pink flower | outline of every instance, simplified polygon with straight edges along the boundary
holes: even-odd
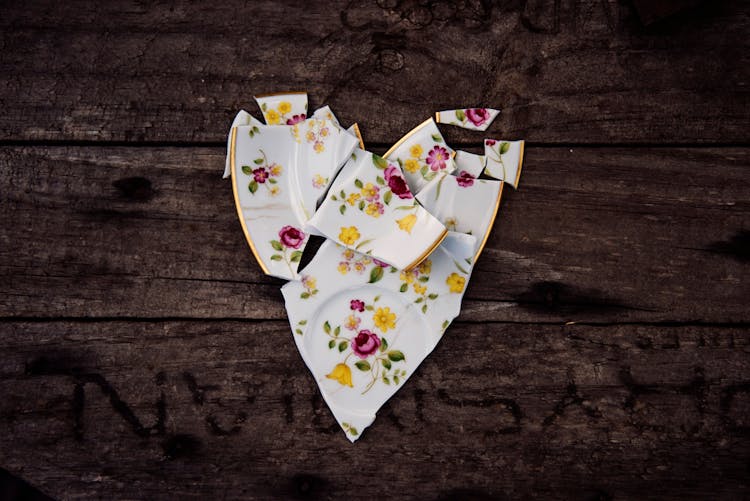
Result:
[[[435,145],[429,152],[426,159],[427,164],[429,165],[432,171],[442,170],[446,168],[446,162],[449,158],[448,152],[446,148]]]
[[[490,146],[491,146],[495,145],[497,141],[493,139],[486,139],[485,141],[485,145]]]
[[[358,317],[352,314],[353,315],[349,315],[345,323],[345,328],[352,331],[356,331],[361,323],[361,319]]]
[[[489,120],[490,115],[487,109],[481,108],[477,108],[473,109],[466,109],[465,112],[466,117],[476,126],[480,126]]]
[[[269,175],[268,171],[263,167],[260,167],[255,169],[251,172],[253,172],[254,180],[259,183],[265,183]]]
[[[377,335],[369,330],[366,329],[359,331],[356,337],[353,338],[351,343],[352,349],[357,356],[364,359],[376,352],[381,345],[381,341]]]
[[[389,167],[385,169],[384,174],[385,180],[393,194],[397,195],[400,199],[411,199],[413,197],[399,169],[393,165],[389,165]]]
[[[297,249],[304,243],[305,237],[305,233],[298,229],[287,225],[282,228],[279,232],[280,243],[286,247],[290,248]]]
[[[463,170],[456,178],[457,184],[462,187],[469,187],[473,185],[474,179],[467,171]]]
[[[373,263],[382,268],[386,268],[391,266],[389,264],[374,258],[373,259]]]
[[[304,114],[300,114],[296,115],[293,115],[291,118],[287,119],[286,124],[289,125],[293,125],[300,122],[304,121],[306,119],[306,115]]]
[[[365,308],[365,304],[362,300],[356,299],[354,299],[350,301],[350,309],[355,311],[362,312],[363,312]]]

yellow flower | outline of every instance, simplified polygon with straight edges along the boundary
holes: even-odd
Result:
[[[276,176],[280,175],[282,171],[282,167],[278,164],[274,164],[270,167],[269,171],[272,176]]]
[[[367,257],[362,257],[360,261],[364,266],[368,265],[372,263],[372,261],[371,259]]]
[[[380,214],[378,205],[374,204],[375,203],[370,203],[367,207],[365,213],[366,211],[366,214],[375,218],[379,218]]]
[[[286,101],[283,101],[279,103],[278,108],[279,113],[284,114],[289,113],[291,110],[291,103]]]
[[[374,197],[378,195],[378,188],[371,183],[368,182],[361,190],[361,194],[366,198],[370,197],[370,198]]]
[[[320,129],[320,134],[323,138],[324,137],[328,136],[329,132],[328,128],[326,127],[322,127],[324,128]]]
[[[407,159],[404,164],[404,166],[405,170],[411,173],[414,173],[418,171],[420,167],[420,165],[418,161],[414,159]]]
[[[465,282],[466,282],[465,278],[461,276],[456,273],[452,273],[446,278],[446,283],[449,287],[450,292],[456,293],[460,293],[464,290]]]
[[[361,195],[357,193],[351,193],[346,200],[348,204],[349,203],[352,207],[361,197]]]
[[[350,330],[354,330],[358,329],[359,325],[360,325],[361,319],[353,314],[352,314],[347,317],[347,321],[346,322],[345,327]]]
[[[396,314],[391,312],[389,307],[382,308],[378,308],[376,312],[373,317],[374,322],[376,327],[384,333],[391,329],[395,329]]]
[[[430,274],[431,270],[432,263],[430,259],[426,259],[419,265],[418,270],[420,274],[424,274],[426,275]]]
[[[310,276],[304,276],[302,279],[302,283],[305,288],[310,289],[315,289],[316,285],[316,280],[314,277]]]
[[[266,121],[268,125],[274,125],[279,124],[280,120],[280,116],[278,112],[275,110],[271,109],[266,112]]]
[[[400,274],[400,280],[404,282],[409,283],[413,282],[414,278],[413,274],[410,272],[404,272],[403,270]]]
[[[325,149],[324,147],[324,143],[321,141],[316,141],[314,144],[314,151],[317,153],[321,153]]]
[[[341,227],[340,233],[338,237],[341,242],[347,245],[353,245],[361,236],[356,226],[350,226],[348,227]]]
[[[346,249],[343,253],[343,257],[348,260],[351,260],[354,256],[354,251],[350,250],[351,249]]]
[[[306,134],[306,138],[308,142],[310,142],[314,141],[315,137],[315,135],[313,131],[308,131]]]
[[[331,373],[326,375],[326,378],[332,379],[336,381],[343,386],[353,387],[352,380],[352,375],[351,370],[346,364],[338,363],[334,368]]]
[[[420,144],[416,144],[410,147],[410,155],[414,158],[420,158],[423,153],[423,149]]]
[[[413,286],[414,292],[415,292],[420,295],[422,295],[427,291],[426,286],[421,285],[417,283],[414,283]]]
[[[360,273],[364,271],[365,270],[365,266],[362,262],[358,261],[354,263],[354,270]]]
[[[337,270],[343,275],[347,274],[348,270],[349,272],[349,267],[347,263],[343,263],[343,262],[338,265]]]
[[[276,186],[274,186],[270,188],[270,194],[273,196],[277,195],[279,192],[279,188]]]
[[[410,214],[396,221],[400,229],[410,234],[412,229],[414,226],[417,219],[417,216],[413,214]]]

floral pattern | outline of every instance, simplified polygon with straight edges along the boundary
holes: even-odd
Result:
[[[343,323],[346,329],[352,332],[351,336],[346,334],[339,325],[334,326],[327,320],[321,325],[328,338],[328,350],[336,350],[344,356],[343,360],[337,363],[325,377],[334,381],[345,387],[354,388],[352,373],[354,369],[368,374],[370,380],[361,393],[365,395],[376,383],[381,382],[386,385],[399,384],[405,379],[406,371],[395,365],[406,360],[405,354],[401,351],[392,349],[385,336],[390,330],[394,330],[398,321],[397,314],[388,306],[377,306],[380,296],[375,296],[372,305],[354,297],[350,302],[350,313]],[[366,328],[359,329],[361,325],[368,320]]]
[[[302,256],[302,250],[297,250],[305,244],[306,234],[299,229],[288,225],[281,228],[278,233],[280,240],[271,240],[270,244],[277,253],[272,254],[269,258],[273,261],[284,261],[292,274],[294,275],[294,271],[290,263],[298,263]],[[315,280],[313,279],[311,288],[315,289]]]
[[[291,132],[297,142],[301,143],[303,137],[306,143],[313,145],[313,150],[317,153],[322,153],[325,149],[325,140],[330,137],[330,122],[323,120],[310,119],[303,122],[294,123],[291,129]]]
[[[248,185],[248,188],[251,194],[255,194],[260,186],[264,186],[273,197],[279,193],[278,181],[277,179],[281,174],[283,170],[282,166],[276,163],[269,163],[266,155],[262,149],[258,151],[261,156],[253,160],[254,166],[243,165],[241,168],[242,172],[252,178]]]
[[[428,309],[428,302],[436,300],[440,295],[428,291],[428,283],[430,279],[430,274],[432,270],[432,260],[426,259],[418,266],[410,270],[406,270],[401,272],[399,277],[402,283],[399,290],[402,294],[408,292],[410,287],[417,296],[414,302],[421,305],[421,309],[422,313],[426,313]]]
[[[300,295],[300,299],[307,299],[317,294],[318,293],[317,284],[317,280],[313,276],[309,275],[301,275],[300,280],[304,290]]]
[[[510,142],[501,141],[497,141],[493,139],[485,139],[486,153],[491,159],[500,164],[502,171],[503,180],[507,179],[506,171],[506,167],[501,156],[510,150]]]
[[[261,109],[268,125],[278,125],[280,124],[293,125],[303,121],[307,118],[305,113],[292,115],[292,104],[288,101],[280,101],[275,108],[269,107],[267,103],[261,104]]]
[[[390,269],[390,273],[395,273],[397,269],[383,262],[365,255],[356,253],[349,249],[345,249],[342,253],[342,258],[337,267],[338,272],[343,275],[353,271],[361,275],[370,269],[368,283],[375,283],[379,281],[383,278],[386,269]],[[363,302],[360,308],[365,308]],[[352,302],[352,309],[354,309],[354,302]],[[370,268],[371,263],[373,266]]]
[[[418,172],[424,180],[429,181],[433,179],[438,173],[447,169],[449,161],[452,155],[446,147],[436,144],[425,154],[425,149],[421,144],[417,143],[409,147],[409,157],[404,160],[399,157],[398,161],[401,168],[410,173],[414,174]],[[435,143],[442,143],[442,138],[436,134],[431,137]]]

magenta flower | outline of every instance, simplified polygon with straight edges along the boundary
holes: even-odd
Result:
[[[373,263],[382,268],[386,268],[391,266],[389,264],[374,258],[373,259]]]
[[[385,180],[393,194],[397,195],[400,199],[411,199],[413,197],[400,170],[396,166],[390,165],[385,169],[384,174]]]
[[[491,146],[495,145],[497,141],[493,139],[486,139],[485,141],[485,145],[490,146]]]
[[[426,161],[432,171],[442,170],[446,168],[446,162],[450,157],[446,148],[435,145],[429,152],[427,156]]]
[[[291,118],[287,119],[286,124],[289,125],[293,125],[300,122],[304,121],[306,119],[306,115],[304,114],[300,114],[296,115],[293,115]]]
[[[490,116],[489,112],[484,108],[477,108],[473,109],[466,109],[465,114],[469,121],[471,121],[474,125],[478,127],[485,123],[489,120]]]
[[[356,299],[354,299],[350,301],[350,309],[354,311],[363,312],[365,308],[365,304],[362,300]]]
[[[305,233],[298,229],[288,225],[281,228],[279,232],[280,243],[286,247],[290,248],[297,249],[304,243],[305,237]]]
[[[377,335],[369,330],[366,329],[359,331],[356,337],[353,338],[351,343],[352,349],[357,356],[364,359],[376,352],[381,345],[381,341]]]
[[[255,169],[251,172],[253,172],[254,180],[259,183],[265,183],[269,175],[269,173],[264,167],[260,167]]]
[[[474,179],[467,171],[463,170],[456,178],[457,184],[462,187],[469,187],[473,185]]]

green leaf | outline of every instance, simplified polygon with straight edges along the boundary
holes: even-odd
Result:
[[[373,311],[374,309],[375,308],[371,305],[366,305],[365,308],[367,311]]]
[[[429,305],[425,304],[421,307],[423,313],[426,313],[428,306]]]
[[[295,328],[295,333],[299,335],[303,335],[303,331],[301,329],[297,328],[296,330]]]
[[[333,332],[334,336],[338,337],[340,333],[341,329],[340,326],[336,326]]]
[[[389,385],[391,384],[389,378],[387,376],[383,375],[382,378],[383,383],[387,385]]]
[[[241,168],[242,172],[247,175],[252,175],[252,169],[250,166],[244,165]]]
[[[362,181],[357,178],[358,179],[355,179],[354,183],[357,188],[363,188],[363,185]]]
[[[254,162],[257,165],[259,165],[263,163],[263,158],[257,158],[259,159],[255,159]]]
[[[344,215],[346,210],[346,206],[345,204],[341,204],[339,208],[339,212],[343,215]]]
[[[355,248],[355,250],[358,250],[365,245],[370,243],[374,239],[368,239],[359,243]]]
[[[408,283],[403,283],[399,289],[402,293],[407,291],[408,289]]]
[[[405,205],[407,206],[403,206],[395,207],[394,210],[412,210],[416,207],[413,205]]]
[[[361,200],[358,205],[358,207],[360,211],[364,209],[365,205],[365,202],[362,200]]]
[[[394,375],[393,378],[394,383],[398,385],[399,383],[399,377]]]
[[[387,355],[390,360],[396,362],[400,361],[405,360],[405,356],[404,355],[401,351],[397,350],[390,350],[392,351],[388,351]]]
[[[261,107],[261,108],[263,112],[267,111],[267,103],[263,103]]]
[[[250,182],[248,186],[249,191],[254,194],[257,191],[258,187],[258,183],[254,180]]]
[[[338,346],[339,353],[345,351],[348,347],[348,342],[346,341],[341,341]]]
[[[283,245],[279,242],[281,241],[274,240],[270,241],[270,243],[273,248],[278,251],[282,251],[283,249]]]
[[[370,278],[368,283],[375,283],[382,279],[384,273],[382,267],[376,265],[371,271],[370,274]]]
[[[332,333],[331,332],[331,327],[329,322],[327,321],[325,321],[323,325],[324,331],[328,334]]]
[[[463,110],[456,110],[455,113],[457,119],[461,122],[465,121],[467,119]]]
[[[432,140],[437,143],[442,143],[443,141],[442,137],[438,134],[435,134],[431,135]]]
[[[424,177],[427,173],[429,168],[428,167],[427,165],[423,165],[420,170],[420,174]]]
[[[255,133],[259,133],[260,131],[258,127],[257,126],[253,126],[251,130],[251,131]]]
[[[418,304],[423,302],[424,300],[424,298],[422,297],[418,297],[414,302]]]
[[[372,154],[372,159],[374,164],[378,169],[383,170],[387,168],[388,167],[388,163],[385,159],[378,155],[374,154]]]
[[[253,138],[255,134],[255,133],[252,129],[248,131],[249,137]]]
[[[506,142],[502,142],[499,150],[500,154],[504,154],[508,152],[510,148],[510,143]]]
[[[357,429],[355,427],[351,426],[350,425],[348,430],[349,432],[352,436],[356,436],[359,434]]]
[[[448,327],[450,322],[448,320],[444,320],[444,322],[442,324],[442,329],[444,330]]]
[[[387,359],[384,358],[380,359],[382,365],[387,369],[391,369],[392,365],[390,361]]]
[[[382,177],[378,176],[377,175],[376,180],[377,184],[382,185],[380,186],[385,185],[385,181]]]
[[[293,252],[290,257],[290,262],[299,262],[302,256],[302,251],[298,251],[300,250]]]
[[[273,261],[280,261],[283,259],[281,255],[275,254],[274,254],[270,256],[270,259]]]
[[[355,366],[361,371],[367,371],[371,370],[371,367],[369,363],[365,360],[361,360],[356,362],[355,361]]]
[[[277,184],[277,180],[273,178],[268,178],[268,182],[271,184]]]
[[[392,193],[389,189],[384,195],[383,199],[385,204],[388,205],[389,205],[392,199]]]
[[[341,189],[340,194],[341,199],[345,199],[346,198],[346,194],[344,190],[342,190]]]
[[[376,295],[373,299],[373,302],[378,302],[381,297],[381,295],[380,294]]]
[[[334,340],[330,340],[328,345],[329,349],[331,349],[335,346],[335,342]]]
[[[305,299],[309,298],[310,297],[310,293],[306,292],[304,292],[300,294],[300,298]]]
[[[382,337],[381,341],[381,345],[379,349],[381,352],[385,352],[388,346],[388,343],[386,339]]]
[[[302,320],[298,322],[298,325],[302,325],[303,326],[307,324],[307,320]]]
[[[436,200],[439,198],[442,185],[445,180],[447,176],[443,176],[439,182],[438,182],[436,191],[435,200]]]
[[[423,275],[418,278],[419,281],[424,283],[428,281],[429,281],[429,276],[425,276]]]
[[[432,293],[428,295],[429,300],[430,299],[433,300],[437,299],[438,295],[439,294]]]

